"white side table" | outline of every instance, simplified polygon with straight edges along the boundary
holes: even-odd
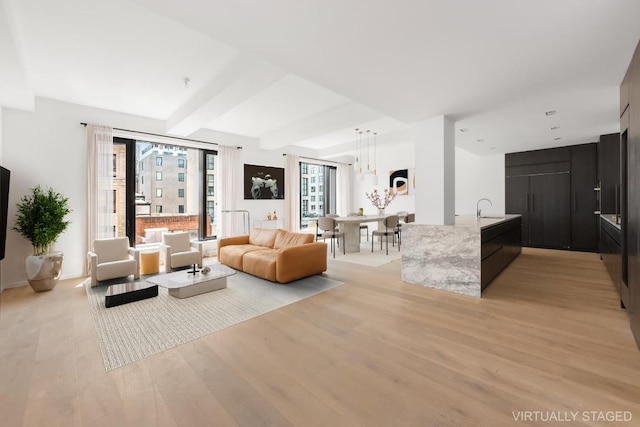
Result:
[[[275,220],[254,220],[253,228],[272,229],[279,229],[277,228],[283,229],[284,227],[284,220],[283,219],[279,219]]]

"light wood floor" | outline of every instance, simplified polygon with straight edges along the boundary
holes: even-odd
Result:
[[[619,309],[618,297],[597,254],[527,249],[487,290],[482,300],[437,291],[400,282],[399,261],[375,269],[331,260],[327,276],[344,281],[345,285],[106,374],[80,279],[62,281],[53,292],[36,294],[28,287],[6,290],[0,298],[0,426],[269,426],[413,426],[486,426],[523,425],[515,421],[511,411],[631,411],[634,421],[618,425],[640,425],[640,353],[631,336],[627,315]],[[572,425],[608,425],[601,422],[585,423],[580,420]]]

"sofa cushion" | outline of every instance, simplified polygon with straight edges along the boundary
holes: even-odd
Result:
[[[171,267],[174,268],[192,265],[195,264],[201,265],[202,263],[201,252],[193,250],[195,251],[182,252],[171,254]]]
[[[129,259],[129,239],[126,237],[117,238],[97,239],[93,241],[94,250],[98,258],[98,264]]]
[[[251,231],[249,238],[249,243],[253,245],[262,246],[268,248],[273,248],[276,235],[278,230],[272,229],[258,229],[256,228]]]
[[[174,232],[172,233],[163,233],[162,238],[163,244],[171,247],[171,253],[187,252],[191,250],[190,237],[189,232]]]
[[[130,259],[128,260],[124,260],[101,263],[97,266],[96,273],[96,277],[99,281],[131,275],[135,275],[137,265],[134,259]]]
[[[305,233],[297,233],[286,231],[287,230],[278,229],[274,244],[274,249],[278,249],[286,247],[297,246],[313,242],[315,237],[313,234]]]
[[[246,253],[254,251],[261,251],[265,249],[265,247],[248,244],[244,244],[242,245],[234,245],[224,246],[220,248],[218,261],[221,263],[238,270],[243,270],[243,257]]]
[[[243,271],[249,274],[260,277],[273,282],[276,282],[276,264],[277,250],[273,249],[268,249],[264,250],[254,251],[246,253],[243,257]]]

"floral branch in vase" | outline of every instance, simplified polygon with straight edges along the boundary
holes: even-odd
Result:
[[[396,193],[390,193],[388,189],[384,189],[384,194],[382,194],[375,188],[372,193],[365,193],[367,197],[371,202],[379,211],[383,211],[394,199],[396,197]]]

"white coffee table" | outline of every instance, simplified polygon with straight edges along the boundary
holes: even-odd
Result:
[[[222,289],[227,287],[227,277],[236,273],[236,271],[226,266],[219,264],[209,265],[211,271],[205,275],[200,272],[195,274],[187,272],[191,270],[184,270],[167,274],[163,274],[146,279],[146,281],[168,289],[170,295],[177,298],[186,298],[213,291]]]

